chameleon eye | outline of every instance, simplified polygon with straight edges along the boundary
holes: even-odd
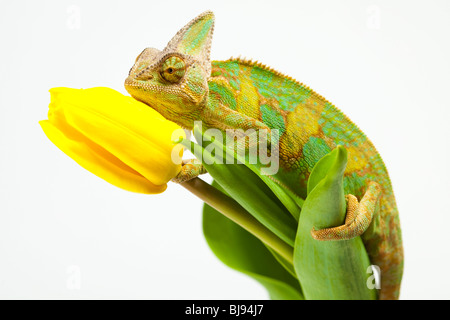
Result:
[[[170,82],[174,83],[179,82],[184,75],[185,73],[185,63],[180,57],[174,56],[171,57],[167,58],[162,65],[161,70],[161,74],[162,78]]]

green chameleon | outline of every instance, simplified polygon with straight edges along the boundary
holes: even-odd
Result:
[[[310,231],[316,240],[345,240],[361,235],[372,263],[381,269],[381,282],[380,299],[398,299],[403,269],[403,252],[398,210],[387,170],[378,152],[363,132],[338,109],[324,98],[303,84],[260,63],[238,58],[225,61],[210,61],[210,52],[214,23],[214,14],[208,11],[198,16],[179,31],[162,51],[147,47],[137,58],[125,82],[126,90],[135,98],[149,105],[168,119],[192,131],[195,121],[202,121],[203,128],[255,130],[279,130],[279,170],[273,179],[283,185],[296,186],[295,194],[305,199],[309,174],[316,163],[338,145],[344,146],[348,152],[348,163],[344,177],[344,189],[347,195],[347,216],[345,224],[337,227]],[[188,180],[205,172],[201,164],[185,163],[176,181],[180,182]]]

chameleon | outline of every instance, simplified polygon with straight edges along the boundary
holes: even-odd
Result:
[[[346,218],[343,225],[319,230],[311,230],[311,236],[319,241],[339,241],[361,236],[372,264],[377,265],[381,271],[381,286],[378,299],[398,299],[403,270],[403,249],[398,210],[391,182],[385,164],[371,141],[344,113],[323,97],[305,85],[259,62],[241,58],[231,58],[225,61],[211,61],[210,54],[215,18],[211,11],[205,11],[178,31],[162,51],[154,48],[146,48],[138,55],[125,81],[125,89],[136,99],[145,103],[168,119],[189,130],[193,130],[195,121],[201,121],[204,128],[214,128],[222,131],[233,129],[279,130],[279,170],[274,179],[285,185],[296,186],[294,193],[304,199],[307,193],[307,180],[315,164],[338,145],[344,146],[349,154],[343,181],[347,204]],[[200,164],[189,161],[184,163],[179,174],[174,180],[181,183],[206,172]]]

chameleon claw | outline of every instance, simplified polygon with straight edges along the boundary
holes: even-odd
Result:
[[[314,239],[322,241],[328,241],[349,240],[362,235],[367,229],[372,221],[376,206],[376,204],[381,194],[381,188],[379,184],[375,182],[370,182],[367,190],[360,203],[359,204],[356,197],[350,194],[346,196],[347,206],[347,212],[344,225],[336,227],[317,230],[312,227],[311,234]]]
[[[176,177],[175,177],[170,181],[180,184],[184,182],[188,181],[202,174],[207,173],[206,169],[204,167],[201,163],[198,163],[196,159],[191,159],[187,160],[183,160],[181,170]]]

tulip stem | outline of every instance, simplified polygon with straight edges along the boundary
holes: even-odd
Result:
[[[293,265],[293,248],[283,241],[246,211],[240,204],[217,189],[202,180],[198,178],[195,178],[180,184],[203,201],[246,230],[256,237],[276,252],[287,261]]]

